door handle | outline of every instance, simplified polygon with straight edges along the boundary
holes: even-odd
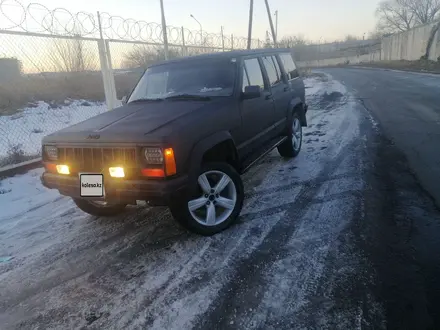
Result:
[[[269,100],[272,99],[272,94],[268,94],[265,96],[265,100]]]
[[[286,92],[290,90],[290,88],[288,87],[284,87],[284,92]]]

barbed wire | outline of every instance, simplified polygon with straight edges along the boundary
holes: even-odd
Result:
[[[5,30],[61,36],[90,37],[99,38],[100,34],[98,16],[87,12],[82,12],[73,13],[64,8],[51,9],[39,3],[22,4],[19,0],[0,0],[0,31]],[[124,41],[139,41],[149,43],[163,43],[162,25],[158,23],[132,19],[114,15],[105,12],[100,14],[102,33],[105,38]],[[247,48],[247,38],[238,36],[226,35],[219,33],[211,33],[204,31],[195,31],[181,27],[167,26],[168,44],[204,47],[215,47],[229,49]],[[260,47],[263,43],[254,38],[251,43],[252,48]]]

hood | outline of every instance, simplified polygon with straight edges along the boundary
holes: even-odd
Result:
[[[169,101],[162,101],[128,104],[110,111],[106,112],[74,125],[68,127],[46,136],[43,140],[44,143],[53,142],[60,143],[79,142],[83,143],[94,142],[131,142],[142,141],[142,139],[147,133],[152,135],[161,128],[207,105],[211,105],[217,101],[213,100],[209,101],[179,100],[171,100]]]

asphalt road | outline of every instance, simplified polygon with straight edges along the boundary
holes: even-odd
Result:
[[[438,206],[440,206],[440,75],[412,73],[380,69],[357,69],[346,68],[342,69],[331,69],[325,70],[336,79],[342,82],[361,100],[367,109],[371,111],[380,124],[384,132],[405,155],[414,171],[424,187],[435,199]]]
[[[377,268],[383,281],[383,300],[387,303],[388,319],[391,325],[400,324],[402,329],[423,329],[428,326],[423,315],[432,317],[434,323],[429,326],[433,329],[440,329],[440,226],[438,214],[440,203],[440,75],[412,73],[378,69],[367,69],[337,68],[323,70],[342,83],[378,122],[377,129],[381,137],[376,153],[376,162],[373,175],[382,180],[377,183],[383,187],[376,191],[378,199],[377,219],[383,222],[384,236],[379,234],[375,240],[383,240],[383,255],[379,259]]]
[[[397,93],[412,95],[412,89],[440,82],[438,78],[396,73],[349,69],[328,69],[333,78],[323,74],[307,80],[307,97],[310,107],[308,115],[309,127],[304,130],[303,150],[296,159],[285,161],[274,150],[244,176],[246,198],[239,222],[224,233],[209,238],[193,235],[176,226],[166,208],[131,208],[122,216],[107,218],[91,217],[78,210],[70,200],[42,187],[38,180],[39,170],[0,182],[0,256],[14,257],[0,264],[0,329],[345,329],[440,329],[440,212],[424,185],[411,171],[418,166],[406,161],[407,147],[394,141],[388,122],[395,120],[421,129],[420,118],[433,117],[431,103],[417,105],[412,124],[399,113],[403,103]],[[433,98],[438,97],[434,87],[429,87]],[[388,87],[394,96],[386,99]],[[423,148],[435,148],[424,143]]]

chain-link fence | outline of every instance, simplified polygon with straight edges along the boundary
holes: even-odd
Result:
[[[52,10],[36,3],[25,6],[16,0],[0,0],[0,168],[40,157],[42,137],[63,128],[77,123],[118,106],[122,96],[129,93],[146,67],[155,62],[165,59],[165,49],[161,25],[112,16],[108,14],[72,13],[60,8]],[[221,33],[213,34],[201,31],[191,31],[182,27],[167,27],[168,57],[188,56],[208,52],[228,51],[232,49],[244,49],[247,45],[246,38]],[[252,40],[252,48],[264,46],[260,40]]]

